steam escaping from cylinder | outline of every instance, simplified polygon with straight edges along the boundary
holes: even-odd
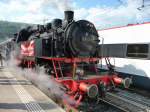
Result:
[[[44,67],[36,67],[36,71],[35,69],[27,69],[25,68],[23,69],[17,66],[18,62],[18,60],[16,63],[16,58],[15,60],[14,56],[16,53],[17,52],[13,52],[12,51],[10,60],[7,61],[5,66],[7,66],[13,73],[14,71],[14,75],[21,75],[26,78],[26,79],[30,81],[45,93],[52,99],[56,102],[60,104],[61,104],[63,100],[67,101],[69,104],[74,105],[76,102],[68,96],[66,94],[61,88],[62,86],[58,83],[49,75],[45,73],[45,71]]]

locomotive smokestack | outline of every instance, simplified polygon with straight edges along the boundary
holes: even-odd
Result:
[[[74,12],[72,11],[66,11],[64,12],[65,16],[65,22],[66,20],[69,24],[74,18]]]

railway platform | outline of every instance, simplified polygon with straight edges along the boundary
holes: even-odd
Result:
[[[63,112],[65,111],[61,108],[55,103],[47,96],[36,87],[29,81],[22,76],[20,75],[16,75],[12,73],[11,72],[8,68],[2,68],[1,66],[0,71],[0,112]]]

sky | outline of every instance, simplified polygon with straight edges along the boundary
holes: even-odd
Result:
[[[150,4],[150,0],[144,0],[145,2],[145,7],[140,9],[138,8],[142,6],[142,0],[0,0],[0,20],[6,21],[21,22],[39,24],[43,24],[43,23],[52,21],[52,19],[57,18],[62,18],[62,20],[64,16],[63,13],[64,10],[73,10],[75,13],[75,20],[84,19],[88,20],[94,23],[97,28],[98,29],[102,29],[119,26],[123,26],[129,24],[133,24],[146,22],[150,22],[150,6],[147,6]]]

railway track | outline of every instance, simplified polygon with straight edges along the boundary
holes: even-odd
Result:
[[[147,98],[138,94],[135,93],[135,94],[119,89],[117,89],[117,92],[114,92],[110,93],[112,92],[107,93],[105,98],[101,99],[100,100],[114,107],[119,109],[120,110],[124,112],[150,112],[150,98]]]
[[[118,95],[125,97],[129,99],[133,99],[131,100],[141,104],[146,107],[149,108],[150,108],[150,98],[146,97],[143,96],[136,93],[127,92],[124,90],[118,89],[119,92]]]
[[[116,112],[117,109],[117,112],[129,112],[127,110],[113,103],[109,100],[104,99],[100,98],[99,101],[105,103],[106,106],[112,106],[110,107],[115,109],[115,112]],[[112,110],[110,111],[112,112]]]

